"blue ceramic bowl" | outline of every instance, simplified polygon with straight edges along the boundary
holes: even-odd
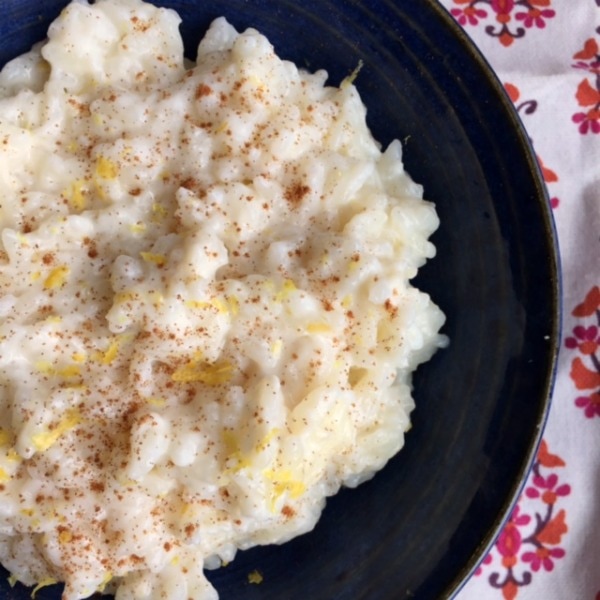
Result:
[[[364,61],[357,84],[368,109],[368,121],[376,137],[386,145],[395,137],[406,141],[405,160],[408,172],[425,186],[426,196],[437,204],[442,226],[434,238],[439,254],[420,274],[417,283],[433,296],[448,316],[445,330],[452,344],[419,371],[414,381],[417,406],[405,449],[369,483],[331,499],[315,531],[280,547],[264,547],[242,553],[230,566],[208,574],[224,600],[400,600],[406,598],[429,600],[452,597],[494,539],[519,491],[538,444],[547,411],[557,351],[559,287],[556,248],[552,219],[536,162],[515,112],[487,65],[462,32],[434,0],[197,0],[157,2],[178,9],[184,20],[182,30],[190,57],[209,22],[223,13],[238,29],[253,26],[269,36],[279,54],[309,69],[326,68],[336,83]],[[66,3],[62,0],[4,0],[0,36],[0,64],[5,62],[43,38],[48,25]],[[30,591],[18,585],[12,590],[0,575],[0,599],[27,599]],[[258,568],[265,577],[261,586],[248,585],[247,573]],[[58,600],[60,587],[38,591],[38,600]]]

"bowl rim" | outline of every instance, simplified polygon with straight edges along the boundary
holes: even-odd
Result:
[[[559,351],[563,325],[562,314],[563,289],[559,240],[555,221],[550,204],[548,191],[531,140],[519,115],[492,65],[474,41],[456,21],[446,7],[437,0],[429,0],[431,11],[462,45],[462,49],[485,76],[496,93],[497,99],[509,120],[515,135],[515,144],[521,147],[532,176],[531,182],[535,187],[537,193],[535,199],[540,206],[542,219],[539,224],[550,249],[548,259],[553,278],[549,285],[551,292],[548,303],[552,310],[552,319],[549,325],[549,357],[544,383],[544,399],[535,424],[535,433],[529,442],[527,450],[510,491],[503,503],[503,507],[491,524],[486,534],[469,560],[458,572],[447,588],[443,598],[448,600],[456,597],[465,586],[488,553],[493,547],[510,517],[526,484],[541,443],[552,404],[552,396],[556,381]]]

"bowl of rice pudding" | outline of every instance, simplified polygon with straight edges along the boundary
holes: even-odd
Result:
[[[121,599],[434,599],[452,596],[478,564],[512,507],[535,452],[548,407],[557,352],[559,279],[552,219],[534,155],[512,107],[485,62],[450,18],[433,0],[403,7],[394,2],[144,2],[140,0],[8,2],[0,32],[0,191],[0,409],[0,597],[75,600],[104,595]]]

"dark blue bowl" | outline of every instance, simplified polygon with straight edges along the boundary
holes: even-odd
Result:
[[[418,372],[414,382],[417,407],[405,449],[369,483],[331,499],[315,531],[280,547],[268,547],[242,552],[230,566],[208,574],[224,600],[363,600],[437,599],[453,596],[495,538],[520,489],[536,449],[548,409],[559,336],[559,283],[555,234],[545,191],[529,142],[503,90],[469,40],[434,0],[228,0],[176,0],[158,3],[176,8],[185,20],[182,29],[189,55],[193,57],[197,42],[212,19],[223,14],[239,29],[252,26],[269,36],[279,54],[309,69],[327,68],[333,82],[338,82],[364,60],[357,84],[368,109],[368,121],[376,137],[386,145],[395,137],[406,141],[405,160],[408,172],[425,186],[426,197],[437,204],[442,226],[434,238],[439,254],[419,275],[417,284],[432,294],[449,318],[445,330],[452,344]],[[4,0],[0,37],[0,62],[4,63],[44,37],[48,24],[65,4],[65,0]],[[12,591],[2,577],[0,599],[28,599],[30,591],[18,585]],[[58,600],[59,587],[38,591],[38,600]],[[248,585],[247,574],[256,568],[265,576],[262,585]]]

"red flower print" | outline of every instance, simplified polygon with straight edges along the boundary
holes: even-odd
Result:
[[[468,24],[471,25],[477,25],[480,19],[487,17],[486,11],[477,8],[473,6],[469,6],[463,9],[455,8],[451,9],[451,13],[457,20],[459,24],[463,26]]]
[[[545,19],[553,18],[556,14],[554,10],[548,9],[541,10],[537,8],[531,8],[530,11],[518,13],[515,16],[518,21],[522,21],[526,28],[536,27],[542,29],[547,25]]]
[[[565,551],[560,548],[551,548],[551,549],[541,546],[533,552],[527,552],[522,555],[522,560],[527,563],[531,563],[531,567],[534,572],[538,572],[542,566],[548,573],[554,569],[554,563],[552,558],[561,558],[565,556]]]
[[[573,328],[573,336],[565,338],[565,346],[570,349],[578,349],[582,354],[587,355],[594,354],[597,350],[600,344],[600,329],[596,326],[585,327],[580,325]]]
[[[572,65],[573,68],[588,71],[595,74],[600,73],[600,59],[591,63],[587,63],[582,61],[578,61]]]
[[[600,133],[600,111],[596,110],[589,110],[591,111],[575,113],[572,117],[573,122],[579,125],[578,129],[580,133],[585,135],[589,132],[595,134]]]
[[[546,442],[542,441],[524,494],[529,500],[527,506],[533,506],[531,514],[523,513],[525,503],[521,500],[512,513],[494,547],[482,565],[492,563],[494,552],[501,558],[498,565],[488,577],[489,586],[500,590],[505,600],[514,600],[518,595],[520,589],[530,584],[535,573],[553,571],[556,562],[565,556],[565,550],[559,546],[568,529],[566,522],[566,512],[563,508],[557,511],[557,506],[561,499],[571,493],[570,485],[560,482],[555,470],[565,466],[564,459],[550,452]],[[535,510],[536,502],[539,506],[539,511]]]
[[[569,484],[564,484],[557,487],[558,479],[557,475],[553,473],[546,478],[539,476],[533,477],[533,485],[536,487],[528,487],[525,492],[527,497],[532,498],[541,498],[544,503],[552,505],[556,503],[558,497],[567,495],[571,492]]]
[[[575,399],[575,405],[580,408],[584,409],[584,413],[586,417],[590,419],[596,417],[600,417],[600,393],[595,392],[587,396],[580,396]]]
[[[479,576],[482,574],[484,567],[492,563],[493,559],[491,553],[488,553],[483,560],[475,572],[475,576]]]
[[[501,23],[507,23],[512,19],[510,14],[513,9],[515,5],[514,0],[491,0],[491,6],[493,10],[497,15],[496,20]]]
[[[573,309],[572,315],[580,320],[593,319],[593,323],[578,324],[573,328],[572,334],[565,339],[565,347],[570,350],[578,352],[578,356],[574,357],[571,362],[570,376],[577,390],[587,391],[588,393],[577,396],[575,400],[575,406],[583,410],[585,417],[589,419],[600,417],[600,286],[594,286],[587,294],[584,300]]]
[[[528,29],[536,28],[541,29],[545,27],[547,20],[553,18],[556,13],[553,9],[549,8],[552,0],[453,0],[453,3],[460,6],[460,8],[454,8],[450,11],[461,26],[477,26],[486,19],[493,19],[496,24],[489,24],[485,26],[485,32],[489,35],[497,38],[502,45],[508,47],[517,39],[524,37]],[[491,14],[481,7],[486,4],[490,6]],[[524,27],[514,26],[513,23],[521,23]]]
[[[517,561],[517,556],[521,547],[521,543],[522,539],[519,527],[528,524],[531,519],[528,515],[519,515],[520,509],[517,505],[495,544],[502,558],[502,565],[505,567],[513,567]]]

